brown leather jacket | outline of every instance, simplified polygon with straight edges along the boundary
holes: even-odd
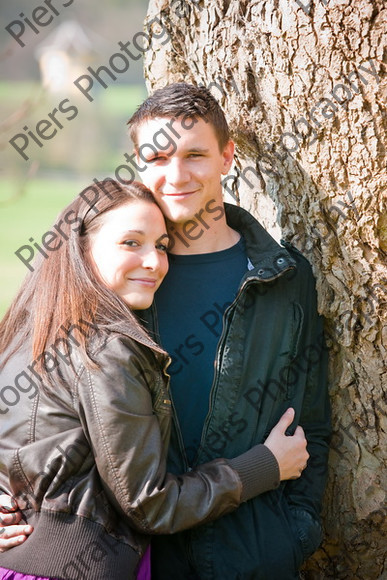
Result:
[[[148,543],[150,534],[169,534],[215,519],[237,508],[242,501],[278,485],[278,465],[270,451],[262,444],[233,460],[216,459],[180,476],[166,472],[166,459],[172,416],[167,374],[168,358],[148,344],[141,344],[137,339],[115,333],[99,335],[92,355],[99,365],[99,369],[86,368],[73,346],[71,356],[72,366],[58,348],[51,349],[46,361],[55,371],[59,368],[64,380],[50,396],[42,389],[27,346],[13,355],[1,371],[0,422],[0,488],[15,498],[27,522],[34,526],[34,532],[24,544],[0,555],[0,566],[25,573],[71,580],[100,578],[123,579],[134,578],[138,562]]]

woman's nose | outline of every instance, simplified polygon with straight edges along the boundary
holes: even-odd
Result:
[[[153,250],[147,251],[144,256],[142,264],[144,268],[150,269],[156,271],[159,269],[160,265],[160,256],[157,250],[155,249]]]

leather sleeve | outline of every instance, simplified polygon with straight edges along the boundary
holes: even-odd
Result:
[[[165,439],[169,439],[170,411],[163,400],[158,400],[152,382],[158,375],[142,371],[149,362],[139,347],[135,347],[124,338],[116,336],[108,341],[96,356],[101,370],[83,369],[76,382],[75,389],[82,426],[95,454],[96,465],[106,493],[113,506],[129,518],[132,526],[145,533],[173,533],[219,517],[240,506],[242,491],[242,484],[237,472],[223,459],[218,459],[202,465],[196,470],[177,476],[166,472],[166,453],[168,441],[162,441],[162,430]]]

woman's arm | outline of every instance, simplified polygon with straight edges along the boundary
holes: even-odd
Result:
[[[73,395],[82,426],[93,450],[96,463],[107,498],[130,521],[131,525],[144,533],[173,533],[214,519],[238,507],[240,503],[278,486],[280,479],[299,477],[301,467],[306,463],[305,438],[295,434],[292,438],[284,434],[292,420],[294,413],[287,412],[273,429],[264,445],[258,445],[232,460],[216,459],[180,476],[166,472],[166,458],[171,416],[168,394],[157,388],[160,377],[159,371],[151,371],[147,358],[140,347],[133,348],[133,343],[123,338],[114,337],[98,353],[99,370],[82,370],[73,386]],[[18,543],[17,536],[27,537],[31,526],[11,525],[5,535],[0,534],[0,547],[5,549]],[[14,538],[9,545],[3,538]]]
[[[226,459],[216,459],[180,476],[176,476],[166,471],[166,456],[169,439],[170,407],[152,396],[153,382],[158,380],[159,372],[149,373],[149,360],[139,347],[123,337],[114,337],[107,342],[96,355],[100,370],[83,370],[75,386],[75,393],[79,400],[79,412],[83,429],[93,448],[97,467],[107,495],[111,503],[131,520],[131,524],[142,532],[163,534],[176,532],[216,518],[238,507],[242,501],[279,485],[279,473],[277,461],[269,449],[262,445],[251,450],[245,458],[238,458],[236,470]],[[161,434],[164,430],[164,441]]]

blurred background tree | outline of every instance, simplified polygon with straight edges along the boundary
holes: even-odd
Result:
[[[93,91],[94,102],[90,102],[73,86],[73,81],[86,72],[88,66],[97,67],[108,64],[110,56],[119,50],[118,41],[126,43],[142,30],[147,4],[141,0],[112,0],[108,3],[96,3],[86,0],[64,7],[65,0],[53,0],[52,4],[59,13],[47,26],[37,27],[37,34],[26,24],[22,37],[23,48],[4,28],[16,20],[23,21],[22,13],[30,22],[34,8],[45,5],[42,0],[19,0],[15,3],[3,3],[0,9],[2,25],[0,32],[0,99],[1,106],[0,167],[0,257],[3,283],[0,288],[0,316],[3,314],[27,270],[25,265],[15,256],[15,251],[32,237],[37,243],[49,228],[59,210],[95,177],[103,178],[114,174],[114,169],[123,162],[122,154],[132,148],[125,129],[125,122],[146,94],[143,76],[143,59],[131,60],[128,71],[117,76],[117,81],[107,80],[108,87]],[[24,127],[35,132],[37,123],[48,116],[66,97],[78,110],[78,115],[68,122],[63,114],[56,117],[64,125],[53,138],[42,142],[44,146],[40,147],[31,139],[25,154],[30,158],[26,160],[8,143],[17,133],[26,134]],[[42,72],[49,69],[59,81],[67,81],[53,93],[43,81]],[[16,33],[21,29],[16,24],[12,28]],[[59,50],[63,59],[58,58]]]

